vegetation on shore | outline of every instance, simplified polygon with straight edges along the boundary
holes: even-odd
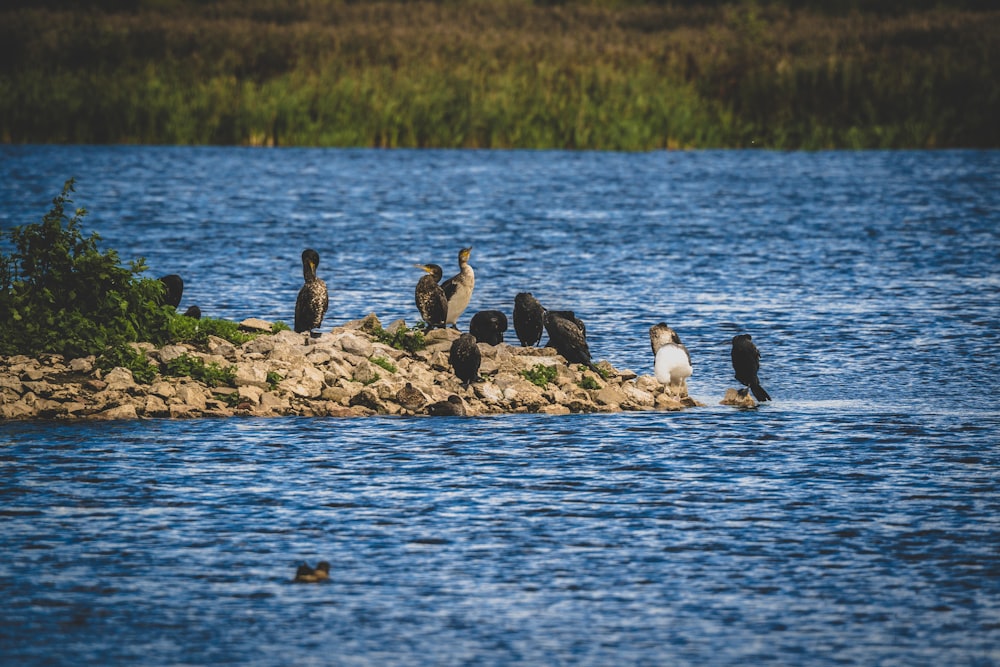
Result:
[[[0,355],[24,355],[59,354],[69,358],[97,355],[102,367],[124,366],[147,378],[156,371],[146,367],[144,358],[126,344],[133,342],[206,344],[211,334],[238,345],[254,336],[240,330],[238,323],[219,319],[194,319],[178,314],[172,306],[164,304],[164,283],[141,275],[146,269],[143,258],[122,267],[116,250],[99,250],[97,233],[85,236],[81,228],[86,209],[71,210],[74,179],[69,179],[40,222],[15,227],[5,232],[11,252],[0,252],[0,340]]]
[[[2,142],[141,143],[330,146],[582,148],[637,150],[688,147],[861,148],[1000,147],[1000,12],[983,2],[923,2],[773,1],[693,2],[481,0],[477,2],[363,2],[244,0],[110,0],[72,3],[40,0],[0,10],[0,135]]]

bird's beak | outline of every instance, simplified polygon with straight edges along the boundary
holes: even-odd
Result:
[[[414,267],[419,268],[428,273],[431,273],[430,268],[429,270],[428,266],[419,264],[415,264]]]

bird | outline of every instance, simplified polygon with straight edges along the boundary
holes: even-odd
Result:
[[[678,393],[687,394],[686,380],[692,373],[690,354],[675,331],[666,324],[661,322],[651,327],[649,331],[650,343],[655,356],[654,365],[654,373],[657,380],[661,383],[669,386]]]
[[[531,292],[520,292],[515,297],[513,315],[513,323],[516,334],[523,348],[537,345],[540,342],[543,330],[543,321],[544,309]]]
[[[466,416],[466,410],[463,402],[459,396],[452,394],[446,400],[433,403],[426,407],[429,415],[438,416]]]
[[[422,319],[427,325],[431,329],[445,326],[448,308],[448,300],[443,289],[439,284],[443,274],[441,266],[434,264],[417,264],[416,267],[421,269],[427,273],[419,279],[415,289],[415,302]]]
[[[298,293],[295,309],[294,329],[296,333],[309,332],[319,327],[328,308],[329,298],[325,282],[316,276],[316,269],[319,263],[319,255],[314,249],[305,249],[302,254],[302,264],[305,283]]]
[[[413,387],[412,383],[408,382],[396,392],[396,401],[404,408],[411,411],[416,411],[423,407],[426,402],[426,398],[420,390]]]
[[[552,347],[570,363],[576,363],[583,364],[599,374],[600,372],[591,360],[591,354],[586,340],[585,329],[580,321],[570,312],[569,317],[565,316],[568,311],[546,311],[543,320],[545,328],[549,336],[548,345]]]
[[[585,339],[586,337],[586,327],[583,321],[575,315],[574,311],[566,310],[560,310],[558,311],[547,311],[554,315],[570,320],[576,324],[580,329]]]
[[[481,354],[475,336],[469,333],[463,333],[452,343],[449,354],[449,361],[457,377],[461,380],[464,387],[468,387],[470,383],[478,380],[481,361]]]
[[[184,286],[182,278],[176,274],[169,274],[159,278],[159,280],[164,286],[164,304],[177,308],[178,307],[182,297]]]
[[[457,320],[469,305],[475,284],[475,275],[472,267],[468,262],[472,248],[468,247],[460,250],[458,257],[459,273],[440,284],[448,301],[446,323],[457,330]]]
[[[504,313],[498,310],[487,310],[477,312],[470,321],[469,332],[476,338],[477,342],[486,343],[490,345],[497,345],[503,342],[503,333],[508,329],[508,322]]]
[[[318,583],[327,581],[329,577],[330,564],[326,561],[321,561],[317,563],[316,568],[312,568],[308,564],[304,563],[298,567],[293,581],[296,583]]]
[[[186,309],[183,315],[194,319],[201,319],[201,312],[200,308],[196,305],[192,305]]]
[[[747,387],[740,391],[740,395],[745,396],[748,388],[757,400],[762,402],[771,400],[770,396],[760,384],[758,376],[760,355],[759,350],[753,342],[751,334],[740,334],[732,337],[732,347],[731,356],[735,379]]]

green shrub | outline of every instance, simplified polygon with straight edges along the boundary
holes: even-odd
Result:
[[[395,348],[412,353],[424,348],[426,344],[423,332],[415,328],[400,327],[391,333],[380,327],[372,332],[374,339]]]
[[[594,389],[600,389],[600,385],[595,378],[589,375],[585,375],[579,383],[580,388],[591,390]]]
[[[522,371],[521,375],[530,382],[540,387],[544,387],[549,383],[554,383],[558,373],[557,369],[554,365],[536,364],[530,369]]]
[[[169,361],[164,364],[164,374],[171,376],[188,376],[195,380],[200,381],[211,387],[223,385],[232,386],[235,380],[235,373],[236,367],[232,365],[223,367],[214,362],[207,364],[199,357],[184,354]]]
[[[392,373],[396,373],[398,369],[396,365],[389,360],[383,357],[371,357],[370,360],[372,363]]]
[[[283,321],[278,321],[272,322],[271,333],[276,334],[282,331],[291,331],[291,327]]]
[[[119,344],[104,351],[96,360],[97,366],[104,371],[108,371],[116,367],[123,367],[131,371],[135,381],[142,384],[149,384],[158,374],[158,368],[150,363],[144,355],[130,344]]]
[[[130,263],[129,268],[122,268],[115,250],[99,251],[96,232],[85,238],[80,224],[87,211],[79,207],[71,216],[66,213],[74,187],[74,178],[65,182],[61,194],[54,199],[52,208],[40,222],[12,228],[6,234],[13,248],[12,254],[0,256],[0,320],[6,324],[0,330],[0,355],[58,353],[70,358],[99,354],[127,343],[144,340],[158,344],[168,343],[174,309],[163,304],[164,289],[161,281],[136,277],[146,269],[142,259]]]
[[[210,335],[227,340],[235,345],[240,345],[260,335],[241,331],[238,323],[229,320],[208,318],[195,319],[190,317],[176,316],[170,321],[170,341],[181,343],[190,343],[196,345],[205,345]]]
[[[266,379],[268,386],[269,390],[274,391],[278,385],[285,377],[279,373],[275,371],[268,371],[266,375]]]

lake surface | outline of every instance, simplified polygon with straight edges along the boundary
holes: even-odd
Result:
[[[39,221],[67,178],[77,177],[76,204],[91,211],[83,223],[126,260],[144,256],[153,276],[179,272],[186,282],[182,308],[197,303],[207,316],[292,320],[303,247],[316,248],[332,298],[327,327],[368,314],[415,323],[416,262],[436,262],[453,274],[459,248],[470,245],[478,282],[469,312],[496,307],[510,314],[515,293],[529,290],[550,308],[573,309],[586,323],[594,357],[651,375],[648,326],[664,320],[678,331],[693,356],[690,392],[707,406],[678,413],[467,418],[249,419],[96,423],[0,423],[0,662],[5,664],[458,665],[777,664],[1000,665],[1000,381],[1000,151],[778,153],[750,151],[640,153],[2,146],[0,150],[0,228]],[[751,332],[762,353],[761,382],[775,400],[743,412],[717,405],[732,379],[728,342],[736,332]],[[330,584],[290,584],[298,563],[331,562]]]

